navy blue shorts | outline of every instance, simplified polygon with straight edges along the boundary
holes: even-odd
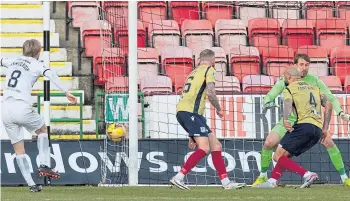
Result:
[[[206,118],[204,116],[194,113],[187,112],[183,111],[178,111],[176,117],[179,123],[185,130],[189,135],[191,137],[203,136],[208,137],[209,133],[211,133],[212,132],[208,126],[206,122]]]
[[[301,124],[296,124],[292,127],[295,129],[291,132],[287,132],[280,142],[281,147],[287,151],[293,156],[298,156],[305,152],[311,148],[316,144],[318,143],[322,134],[322,129],[312,124],[307,123],[303,123]]]

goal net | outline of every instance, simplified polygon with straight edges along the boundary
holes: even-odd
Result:
[[[271,109],[264,113],[262,109],[267,92],[277,83],[287,67],[293,65],[295,54],[300,53],[308,54],[311,59],[309,73],[319,77],[334,93],[345,111],[348,101],[346,81],[346,56],[341,55],[343,50],[333,50],[336,47],[347,44],[346,26],[342,28],[344,21],[341,8],[327,3],[275,2],[152,2],[140,1],[133,13],[137,18],[137,41],[133,41],[137,48],[137,66],[128,65],[129,52],[128,23],[128,2],[101,2],[102,18],[110,27],[101,29],[102,61],[95,73],[96,78],[95,82],[102,92],[99,101],[101,123],[98,129],[102,134],[108,124],[117,122],[128,125],[129,79],[138,80],[138,158],[129,158],[128,135],[119,143],[112,142],[106,138],[101,145],[105,157],[102,162],[101,183],[117,185],[128,184],[128,168],[130,160],[138,160],[138,183],[145,185],[165,185],[179,171],[184,162],[193,151],[188,148],[188,135],[176,120],[176,106],[188,75],[197,65],[200,52],[206,48],[215,51],[216,88],[219,101],[224,111],[224,118],[220,119],[208,101],[206,104],[205,117],[209,126],[221,143],[227,171],[230,179],[243,183],[252,184],[259,175],[261,164],[261,152],[265,139],[271,130],[281,119],[283,112],[282,98],[279,94],[274,100],[279,107]],[[295,160],[305,167],[319,174],[321,183],[340,183],[340,177],[331,162],[326,148],[319,144]],[[186,177],[185,183],[192,185],[218,185],[220,182],[209,153]],[[346,169],[348,169],[350,149],[348,125],[334,114],[329,131],[342,153]],[[283,182],[290,184],[300,183],[302,178],[287,172],[282,178]],[[138,76],[133,78],[128,75],[130,68],[137,68]],[[272,161],[268,173],[270,173],[274,164]]]

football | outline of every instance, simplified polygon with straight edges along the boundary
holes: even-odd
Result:
[[[107,135],[110,140],[114,142],[120,142],[122,140],[126,133],[125,127],[121,125],[113,123],[114,124],[110,124],[107,129]]]

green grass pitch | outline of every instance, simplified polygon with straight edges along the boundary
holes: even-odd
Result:
[[[293,187],[278,188],[272,189],[256,189],[248,187],[240,190],[224,190],[219,187],[194,187],[187,191],[180,190],[175,188],[165,187],[67,187],[44,187],[43,191],[39,193],[30,193],[28,187],[1,187],[1,200],[4,201],[105,201],[109,200],[118,201],[173,201],[177,200],[182,201],[227,201],[231,200],[244,201],[255,201],[259,200],[264,201],[302,201],[306,200],[315,201],[350,201],[350,188],[344,187],[339,185],[329,186],[323,186],[316,186],[306,189],[297,189]]]

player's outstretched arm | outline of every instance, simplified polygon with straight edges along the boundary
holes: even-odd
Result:
[[[74,96],[64,87],[56,73],[55,73],[49,69],[45,69],[43,73],[44,76],[48,78],[63,92],[64,92],[67,98],[70,102],[71,104],[75,104],[77,101],[76,97]]]
[[[328,101],[326,96],[321,96],[321,103],[324,108],[325,106],[324,117],[322,132],[321,142],[325,141],[324,140],[327,136],[330,122],[332,115],[332,105],[330,101]]]
[[[270,109],[274,107],[277,107],[275,103],[275,98],[282,93],[285,87],[284,78],[280,77],[277,82],[273,87],[267,94],[264,98],[263,103],[263,113],[266,112],[267,109]]]
[[[221,109],[218,99],[216,95],[215,84],[214,82],[208,82],[207,85],[207,94],[209,102],[213,105],[216,110],[219,117],[222,118],[223,116],[223,111],[222,113]]]

